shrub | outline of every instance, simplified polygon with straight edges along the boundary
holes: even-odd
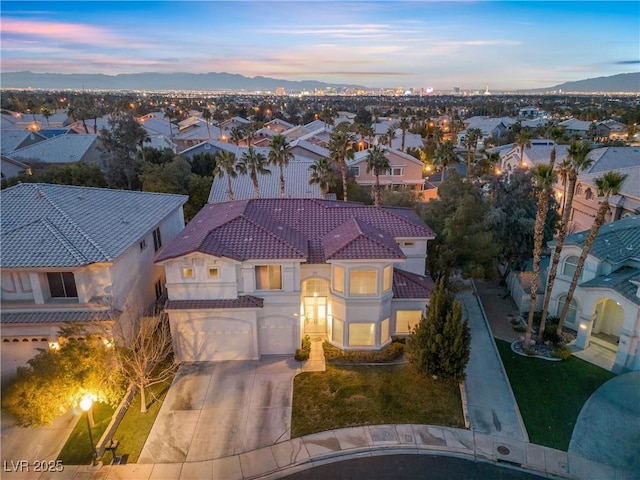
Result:
[[[301,348],[296,349],[295,356],[295,360],[300,361],[305,361],[309,359],[311,348],[311,342],[310,338],[307,334],[302,340],[301,344]]]
[[[384,363],[391,362],[401,357],[404,352],[404,344],[395,340],[380,351],[364,351],[360,350],[350,351],[344,351],[332,345],[327,341],[323,342],[323,347],[325,359],[328,363]]]
[[[564,361],[568,359],[572,356],[572,352],[571,351],[568,347],[564,345],[560,345],[554,350],[553,355],[554,357],[562,359]]]

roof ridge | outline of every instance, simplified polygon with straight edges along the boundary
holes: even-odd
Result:
[[[36,184],[35,190],[41,193],[42,197],[77,231],[105,258],[110,258],[107,252],[104,251],[101,246],[96,243],[88,234],[69,217],[65,211],[61,208],[51,199],[49,197],[43,189],[39,188],[39,184]]]
[[[257,221],[251,218],[243,212],[240,216],[246,220],[260,229],[268,235],[282,243],[288,245],[301,255],[307,257],[309,252],[304,252],[299,249],[296,245],[288,241],[281,237],[271,230]],[[265,214],[267,216],[280,226],[281,226],[294,234],[298,233],[295,230],[281,222],[272,217],[271,215]]]
[[[88,263],[87,258],[76,248],[68,241],[64,235],[47,217],[43,219],[38,219],[36,223],[42,223],[58,240],[76,260],[82,264]]]
[[[354,217],[349,217],[346,221],[339,225],[337,228],[352,220],[356,223],[358,230],[358,234],[345,243],[342,247],[334,251],[331,255],[331,258],[343,251],[357,240],[363,238],[367,240],[371,240],[379,246],[392,253],[397,253],[390,246],[374,237],[369,235],[365,232],[364,232],[360,223],[362,223],[381,234],[386,235],[390,235],[373,226],[361,219]]]

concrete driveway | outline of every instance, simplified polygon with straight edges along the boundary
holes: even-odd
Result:
[[[267,446],[290,438],[293,377],[297,374],[299,364],[291,358],[267,356],[258,361],[240,361],[186,364],[181,367],[170,389],[137,463],[168,463],[210,460],[233,455]]]

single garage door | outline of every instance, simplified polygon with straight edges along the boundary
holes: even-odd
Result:
[[[278,355],[283,354],[294,354],[296,348],[295,321],[285,317],[267,317],[259,320],[259,338],[260,354],[265,355],[274,354]]]
[[[48,340],[44,337],[27,337],[23,338],[6,338],[2,339],[1,347],[1,369],[2,385],[12,377],[16,375],[17,371],[17,367],[26,365],[28,360],[34,357],[38,352],[38,348],[44,349],[48,348]]]
[[[258,358],[254,353],[253,333],[251,324],[240,320],[214,318],[216,319],[194,320],[181,322],[179,329],[179,361],[198,362],[232,360],[246,360]]]

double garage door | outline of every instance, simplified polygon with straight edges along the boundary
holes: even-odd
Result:
[[[218,318],[193,319],[180,321],[178,328],[178,355],[180,361],[190,362],[258,359],[261,355],[280,354],[294,354],[296,346],[295,325],[290,319],[282,317],[259,319],[256,323],[247,320]]]

